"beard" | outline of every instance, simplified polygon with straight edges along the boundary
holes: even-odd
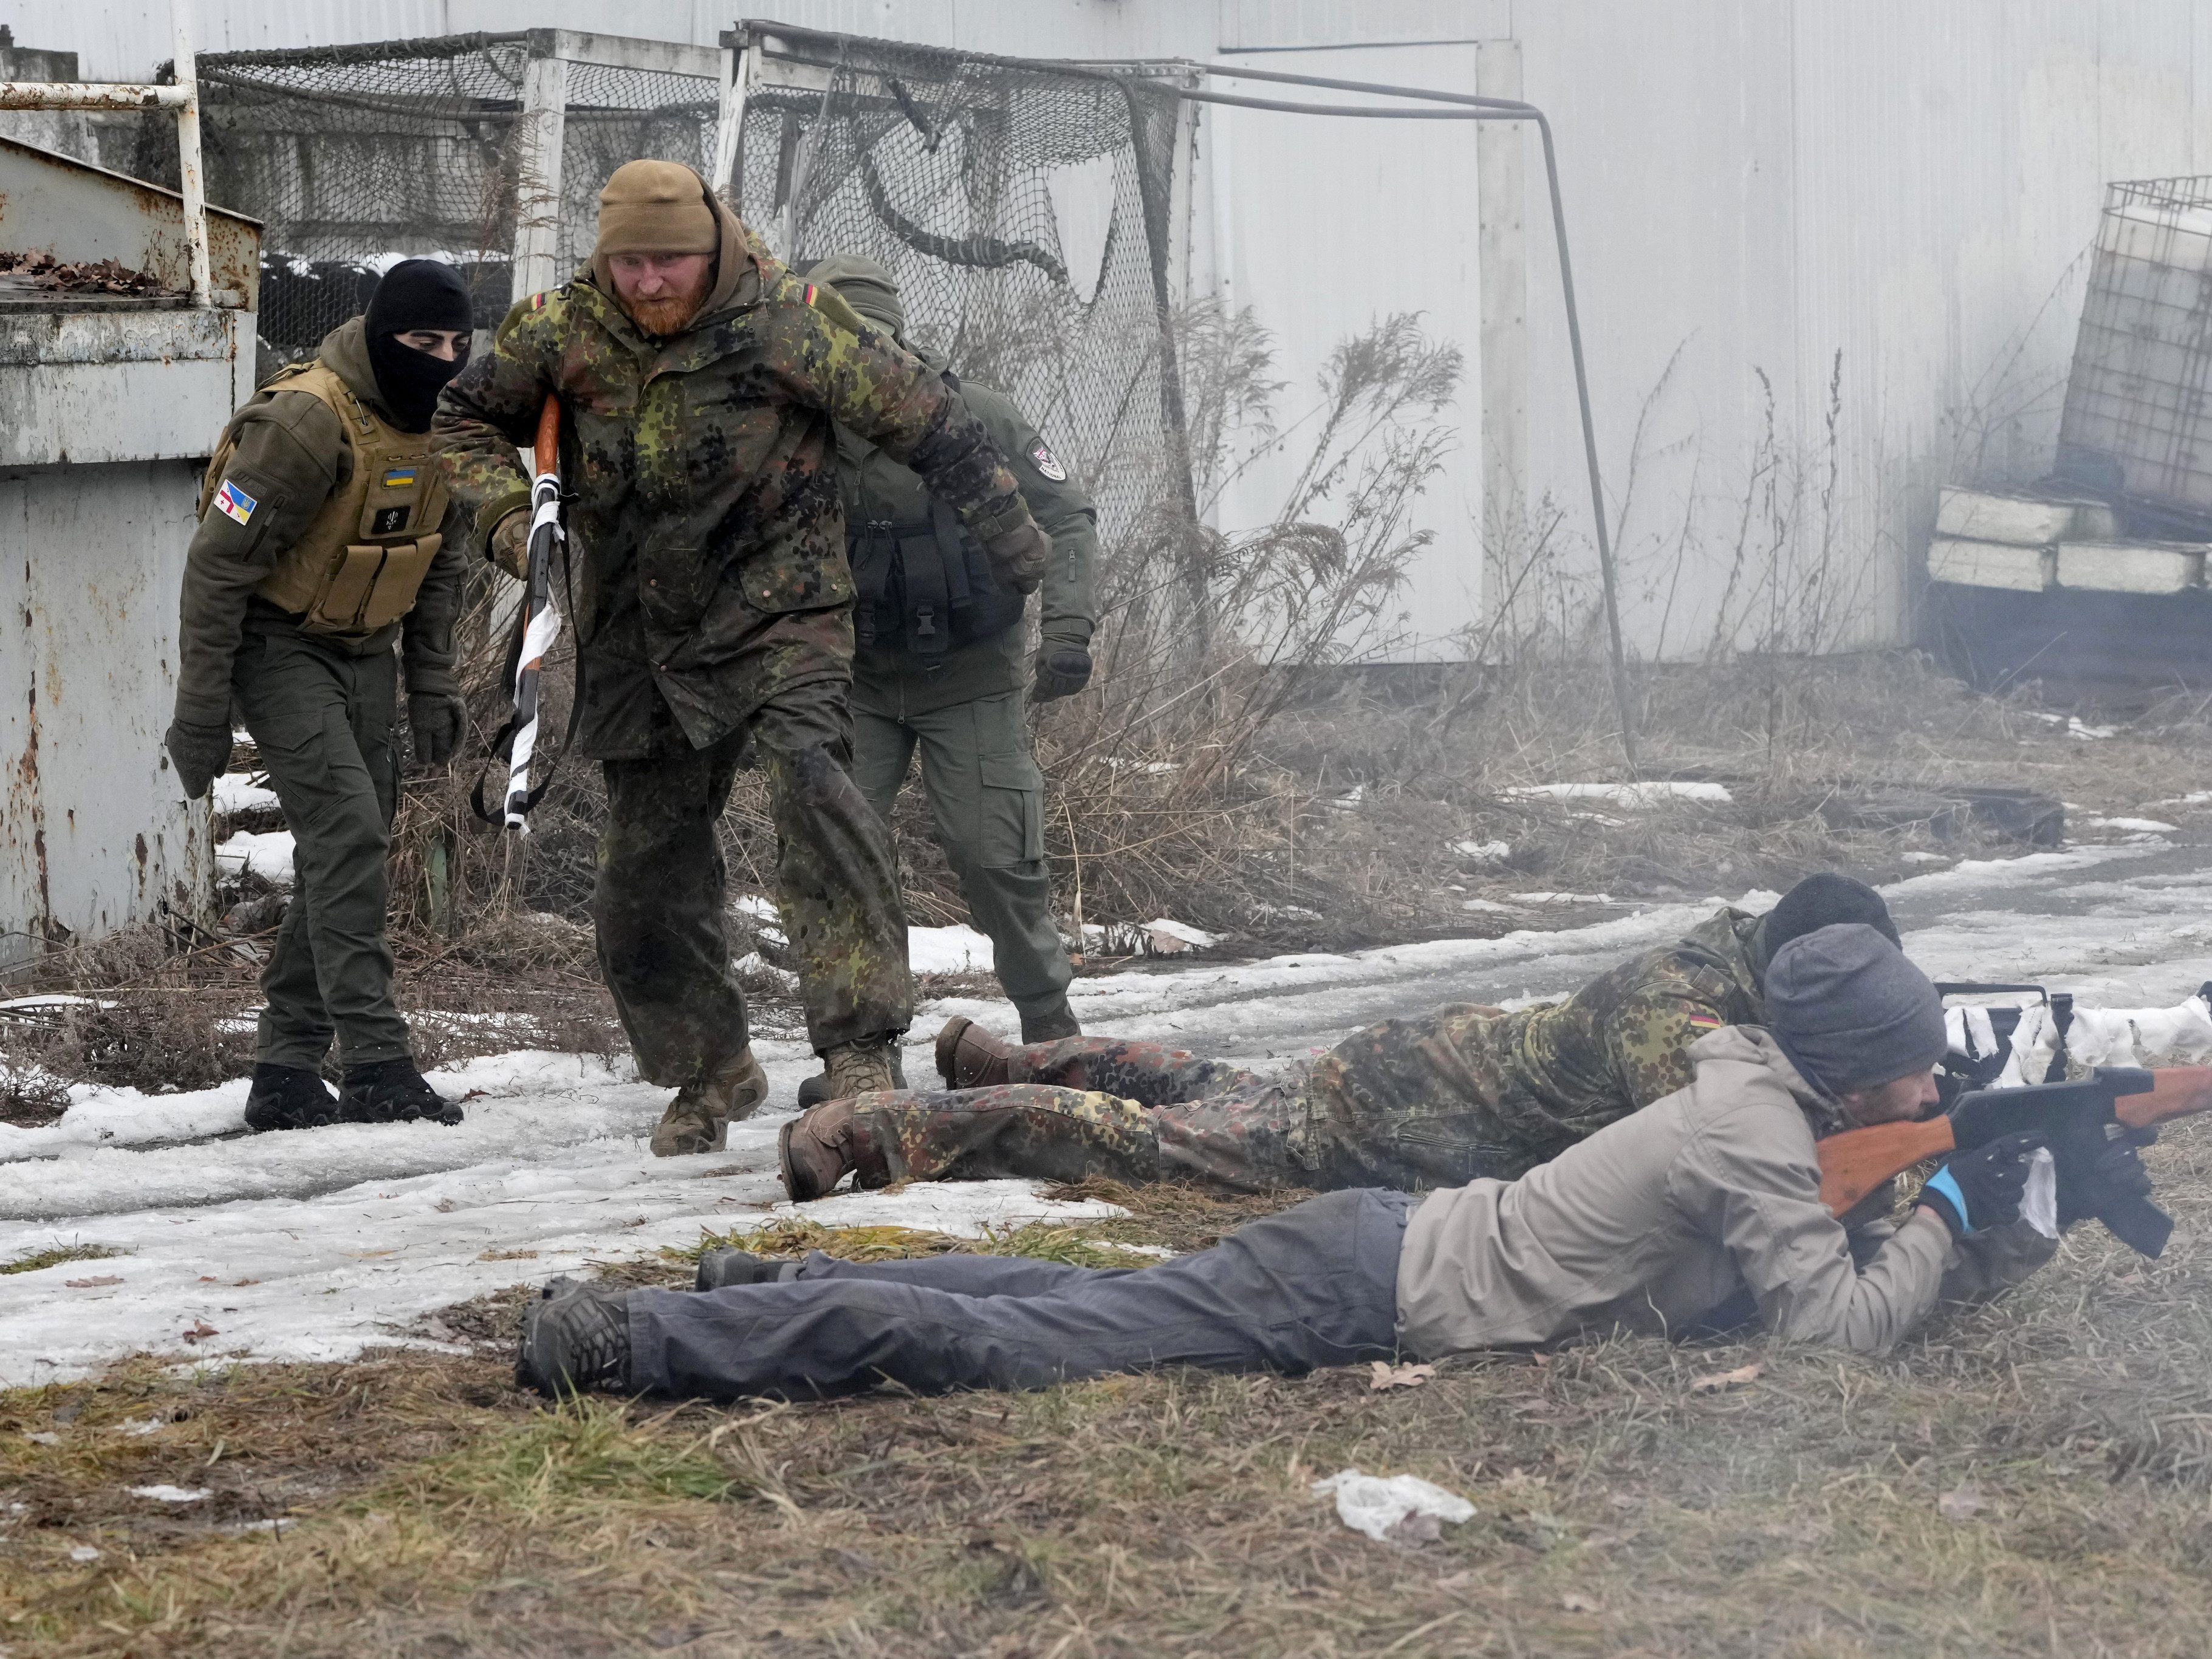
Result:
[[[714,273],[711,264],[694,288],[686,293],[650,300],[635,299],[623,302],[623,308],[641,329],[651,336],[665,337],[679,331],[696,317],[706,298]]]

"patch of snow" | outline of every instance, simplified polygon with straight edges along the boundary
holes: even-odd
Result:
[[[897,1191],[843,1191],[800,1205],[786,1200],[774,1205],[764,1219],[800,1219],[830,1227],[897,1226],[965,1237],[981,1237],[986,1231],[1045,1221],[1070,1224],[1118,1219],[1130,1213],[1124,1207],[1100,1200],[1048,1200],[1039,1195],[1046,1183],[1019,1180],[998,1180],[972,1182],[915,1182]]]
[[[132,1419],[125,1419],[115,1425],[116,1431],[129,1436],[144,1436],[156,1432],[167,1426],[167,1420],[160,1418]]]
[[[1517,907],[1492,900],[1482,898],[1468,898],[1460,902],[1460,908],[1465,911],[1496,914],[1516,914]]]
[[[1601,801],[1622,809],[1637,810],[1650,808],[1674,799],[1727,805],[1733,798],[1725,786],[1717,782],[1692,781],[1649,781],[1630,783],[1554,783],[1510,787],[1503,793],[1510,797]]]
[[[2177,831],[2178,826],[2157,819],[2130,817],[2097,817],[2088,820],[2089,827],[2143,833],[2164,833]]]
[[[165,1503],[179,1504],[200,1502],[211,1495],[211,1489],[206,1487],[185,1488],[166,1483],[128,1488],[131,1495]]]
[[[1948,864],[1951,860],[1948,855],[1924,850],[1907,851],[1901,855],[1902,861],[1918,864]]]
[[[251,811],[274,809],[279,806],[279,798],[273,789],[254,782],[250,775],[232,773],[218,776],[213,782],[213,811],[218,815],[231,815]]]
[[[1575,904],[1612,905],[1620,902],[1603,894],[1581,894],[1571,892],[1540,891],[1523,893],[1515,896],[1517,902],[1528,904]]]
[[[115,1004],[72,994],[42,994],[0,1000],[0,1012],[70,1006],[112,1007]]]
[[[1480,842],[1471,840],[1461,840],[1450,843],[1450,850],[1475,863],[1486,866],[1502,864],[1510,859],[1512,850],[1510,843],[1503,841]]]
[[[2077,717],[2069,716],[2067,721],[2067,728],[2069,735],[2076,739],[2093,740],[2108,738],[2115,735],[2120,728],[2115,725],[2095,726],[2085,723]]]
[[[1217,946],[1220,941],[1218,936],[1163,916],[1142,924],[1154,952],[1161,954],[1175,954],[1188,951],[1205,951]]]
[[[1357,785],[1346,795],[1328,800],[1325,804],[1335,809],[1344,811],[1356,810],[1363,804],[1364,798],[1364,784]]]
[[[291,885],[295,839],[289,830],[266,832],[239,832],[231,836],[216,848],[218,868],[225,875],[237,877],[249,869],[276,886]]]
[[[68,1553],[70,1560],[80,1563],[88,1563],[101,1559],[101,1553],[98,1548],[87,1545],[79,1545],[71,1547]]]
[[[994,970],[994,942],[969,925],[957,924],[941,927],[909,927],[908,933],[910,970],[915,973],[950,973],[987,972]]]

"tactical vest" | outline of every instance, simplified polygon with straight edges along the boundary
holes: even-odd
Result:
[[[411,611],[422,581],[440,548],[447,495],[441,477],[428,463],[429,434],[402,432],[377,416],[336,373],[318,360],[286,368],[263,390],[299,392],[317,397],[339,417],[354,452],[351,480],[336,489],[299,539],[281,553],[256,593],[283,611],[298,615],[308,633],[366,635],[389,625]],[[238,442],[236,416],[225,431],[204,475],[198,512],[204,519]]]

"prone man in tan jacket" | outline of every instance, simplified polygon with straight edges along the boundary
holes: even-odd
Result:
[[[1904,1224],[1846,1226],[1821,1204],[1816,1141],[1829,1132],[1922,1115],[1936,1100],[1932,1069],[1947,1048],[1940,1000],[1929,981],[1872,927],[1842,923],[1795,938],[1777,951],[1766,974],[1767,1027],[1727,1026],[1697,1042],[1691,1085],[1597,1133],[1515,1182],[1486,1179],[1422,1196],[1370,1188],[1334,1191],[1239,1231],[1214,1248],[1140,1271],[1094,1270],[1022,1259],[960,1255],[863,1264],[815,1255],[793,1264],[716,1251],[701,1261],[701,1291],[630,1291],[556,1279],[526,1316],[517,1380],[551,1394],[568,1387],[717,1397],[850,1393],[886,1378],[910,1389],[1019,1388],[1170,1364],[1290,1372],[1405,1354],[1429,1359],[1474,1350],[1538,1346],[1617,1332],[1671,1334],[1754,1319],[1778,1340],[1885,1353],[1943,1300],[1984,1297],[2025,1278],[2056,1249],[2019,1215],[2036,1137],[2019,1134],[1949,1158]],[[2148,1188],[2132,1146],[2070,1180]],[[2061,1190],[2061,1217],[2104,1207],[2100,1194]]]

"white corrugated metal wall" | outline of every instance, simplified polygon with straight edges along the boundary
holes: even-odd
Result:
[[[2188,0],[1583,0],[1573,5],[1493,0],[780,0],[790,22],[1029,56],[1174,56],[1469,88],[1466,48],[1353,51],[1365,42],[1518,40],[1526,96],[1549,112],[1557,130],[1607,481],[1621,518],[1631,636],[1644,653],[1694,653],[1708,643],[1725,596],[1739,637],[1754,641],[1777,625],[1760,587],[1779,534],[1782,598],[1850,591],[1849,612],[1784,631],[1786,643],[1881,644],[1905,637],[1910,571],[1934,484],[1954,471],[2028,477],[2046,461],[2102,187],[2108,179],[2212,170],[2212,8]],[[1224,279],[1279,334],[1286,377],[1303,386],[1330,346],[1383,310],[1420,307],[1474,355],[1474,295],[1459,290],[1473,241],[1466,159],[1437,128],[1209,112],[1200,125],[1201,150],[1225,125],[1231,163],[1213,177],[1201,161],[1193,280]],[[544,26],[617,27],[602,6],[493,0],[199,0],[198,37],[209,50]],[[1527,172],[1529,496],[1556,498],[1578,539],[1588,520],[1542,182],[1531,142]],[[1475,617],[1478,403],[1469,379],[1457,477],[1429,503],[1441,539],[1414,589],[1424,633],[1442,634]],[[89,0],[16,30],[21,45],[77,49],[90,76],[136,76],[168,52],[167,0]],[[730,17],[702,0],[632,0],[617,23],[623,33],[710,44]],[[1335,263],[1309,275],[1314,237],[1334,224],[1347,233]],[[1230,504],[1248,519],[1266,508],[1258,483]],[[1771,442],[1759,370],[1774,390]],[[1829,386],[1841,362],[1831,446]]]

